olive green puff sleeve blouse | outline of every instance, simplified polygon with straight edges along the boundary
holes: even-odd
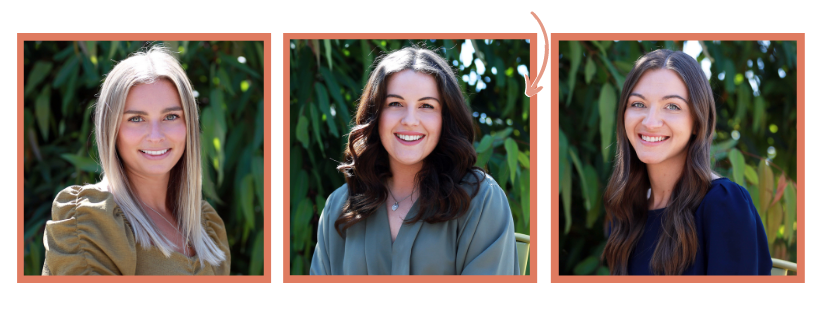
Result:
[[[155,246],[138,246],[131,226],[121,209],[115,202],[111,193],[99,190],[92,185],[68,187],[59,193],[53,202],[52,211],[52,220],[47,222],[44,237],[46,255],[42,275],[228,275],[230,271],[230,252],[224,223],[211,205],[202,200],[202,224],[209,236],[226,255],[226,260],[216,267],[207,262],[201,263],[198,256],[188,257],[178,252],[172,252],[168,258]]]
[[[330,195],[319,220],[317,242],[310,269],[310,275],[520,275],[517,255],[512,214],[505,193],[488,174],[479,187],[478,193],[471,201],[469,209],[465,215],[457,219],[437,223],[417,222],[410,224],[402,224],[396,239],[392,243],[386,207],[384,203],[371,215],[347,229],[345,239],[337,233],[334,225],[348,196],[348,188],[345,184]],[[418,212],[418,200],[408,212],[408,219]],[[472,190],[467,188],[468,193],[472,194]]]

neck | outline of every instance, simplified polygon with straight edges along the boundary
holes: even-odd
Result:
[[[648,209],[652,210],[667,207],[674,188],[682,175],[686,157],[685,156],[674,159],[669,159],[661,164],[647,164],[647,171],[651,187],[651,195],[649,201],[650,205]]]
[[[391,161],[390,165],[392,176],[392,180],[388,187],[391,187],[391,191],[393,195],[400,199],[410,194],[415,189],[415,178],[417,174],[421,169],[423,165],[422,162],[412,165],[404,165]]]
[[[170,177],[170,172],[160,176],[145,176],[130,172],[127,172],[127,174],[132,191],[134,191],[136,196],[142,203],[159,212],[168,212],[168,208],[166,205],[166,200],[168,184]]]

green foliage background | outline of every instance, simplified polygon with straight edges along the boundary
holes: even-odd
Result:
[[[696,59],[699,63],[706,60],[712,64],[708,69],[717,107],[717,126],[712,148],[713,169],[718,173],[745,187],[749,192],[765,225],[772,257],[796,262],[796,199],[797,161],[797,76],[796,42],[740,41],[706,41],[685,43],[700,45],[703,50]],[[568,41],[559,43],[559,181],[561,209],[559,248],[559,274],[608,275],[609,271],[600,259],[606,240],[604,229],[603,193],[612,171],[615,152],[615,119],[617,104],[625,77],[640,56],[655,49],[684,50],[684,42],[658,41],[591,41],[587,42]]]
[[[344,176],[335,169],[343,157],[344,148],[358,101],[375,59],[380,55],[405,47],[415,45],[438,50],[439,54],[447,59],[457,71],[468,104],[473,112],[477,134],[475,145],[478,153],[477,166],[484,167],[506,191],[514,219],[516,232],[529,234],[529,176],[529,98],[525,96],[522,76],[518,73],[520,65],[527,74],[530,55],[529,43],[524,40],[293,40],[290,43],[290,147],[291,275],[309,274],[309,268],[316,242],[316,225],[328,195],[345,183]],[[459,57],[463,53],[470,59]]]
[[[263,140],[264,120],[263,42],[174,42],[161,43],[172,50],[179,52],[178,57],[196,91],[200,112],[204,195],[225,221],[232,257],[231,274],[263,274],[264,253],[263,216],[264,190]],[[140,42],[24,42],[25,97],[24,102],[25,123],[23,136],[25,140],[24,178],[25,232],[25,274],[40,274],[44,259],[43,232],[45,222],[51,219],[51,206],[56,193],[68,186],[99,182],[101,173],[93,132],[93,107],[105,76],[116,63],[126,58],[132,53],[154,43]]]

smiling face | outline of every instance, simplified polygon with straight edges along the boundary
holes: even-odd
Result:
[[[134,174],[144,177],[153,177],[167,175],[183,155],[186,143],[186,123],[179,95],[173,83],[164,79],[160,79],[150,84],[142,84],[131,87],[130,91],[127,96],[117,138],[117,150],[122,160],[125,171],[130,175]]]
[[[407,166],[418,165],[434,150],[439,140],[442,126],[442,105],[435,78],[431,76],[408,69],[391,75],[387,80],[387,90],[384,103],[379,103],[382,105],[379,122],[379,131],[381,142],[390,157],[391,168],[397,165],[403,165]]]
[[[683,163],[686,157],[686,149],[693,132],[693,120],[688,95],[688,89],[676,72],[668,69],[654,69],[644,73],[629,95],[624,116],[624,123],[627,136],[639,159],[646,164],[662,164],[671,161],[675,163]]]

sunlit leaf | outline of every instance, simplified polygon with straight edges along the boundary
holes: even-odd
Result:
[[[745,164],[743,156],[739,150],[734,148],[729,151],[729,158],[732,166],[733,176],[733,181],[741,186],[745,186],[744,179],[745,168]]]
[[[785,197],[785,216],[786,214],[785,222],[784,238],[790,245],[794,237],[794,224],[796,221],[796,216],[797,196],[795,187],[793,183],[789,182],[785,190],[784,199]]]
[[[482,153],[491,147],[491,145],[493,141],[493,137],[489,135],[485,135],[481,140],[476,150],[477,153]]]
[[[777,233],[782,223],[783,219],[783,210],[780,202],[774,202],[769,208],[767,212],[766,234],[770,245],[774,243],[774,242],[777,237]]]
[[[744,171],[744,175],[747,180],[752,184],[757,185],[758,183],[758,175],[756,170],[751,166],[746,165]]]
[[[786,187],[787,181],[785,175],[785,173],[782,173],[778,179],[776,191],[774,195],[773,202],[779,202],[782,197],[784,193]]]
[[[316,83],[315,87],[320,110],[327,118],[328,127],[331,133],[335,137],[339,137],[339,133],[334,120],[330,111],[329,99],[328,97],[327,90],[322,83]]]
[[[774,180],[773,173],[766,160],[761,160],[758,166],[759,187],[759,191],[760,205],[758,208],[759,214],[764,215],[768,207],[771,203],[773,197],[774,187]]]
[[[529,168],[530,164],[529,163],[529,158],[525,153],[521,152],[519,152],[518,155],[518,161],[520,162],[521,166],[525,168]]]
[[[492,155],[492,149],[486,149],[485,151],[478,154],[477,159],[475,166],[482,168],[484,168]]]
[[[245,221],[244,223],[246,227],[253,229],[254,227],[254,218],[255,216],[254,211],[253,200],[254,196],[253,175],[249,174],[242,179],[241,186],[238,190],[240,191],[240,199],[241,207]]]

